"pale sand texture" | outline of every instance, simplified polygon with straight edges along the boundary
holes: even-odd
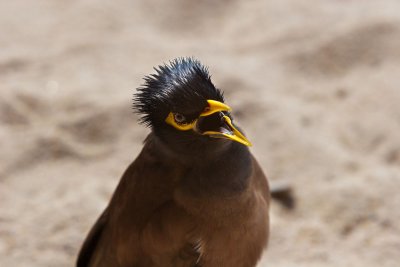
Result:
[[[137,117],[131,112],[131,96],[144,75],[151,73],[153,66],[178,56],[195,56],[210,67],[215,84],[225,91],[228,102],[234,109],[236,118],[254,144],[253,150],[272,182],[285,180],[292,184],[297,201],[294,211],[287,211],[275,202],[272,206],[272,233],[269,249],[259,266],[348,266],[379,267],[400,266],[400,1],[288,0],[262,1],[93,1],[23,1],[0,1],[0,267],[37,266],[73,266],[78,248],[90,227],[106,204],[122,173],[139,151],[148,130],[136,123]]]

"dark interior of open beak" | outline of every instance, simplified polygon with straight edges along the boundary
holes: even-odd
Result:
[[[199,118],[197,124],[197,131],[201,133],[203,133],[209,131],[213,131],[223,133],[232,134],[232,130],[223,117],[224,115],[226,115],[221,112],[218,112],[211,115]]]

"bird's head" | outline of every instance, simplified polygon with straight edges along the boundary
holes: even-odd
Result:
[[[195,147],[203,147],[209,144],[216,146],[231,141],[240,143],[246,146],[251,146],[251,144],[238,128],[233,124],[229,106],[224,103],[223,93],[212,84],[207,68],[198,61],[192,58],[180,58],[172,61],[168,64],[155,68],[156,73],[145,77],[145,83],[138,90],[134,97],[134,108],[141,117],[141,122],[151,127],[154,133],[167,144],[177,148],[190,150]]]

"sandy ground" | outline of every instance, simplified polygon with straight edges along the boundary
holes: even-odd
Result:
[[[252,150],[269,176],[271,183],[286,181],[293,187],[296,199],[296,209],[288,210],[274,202],[271,209],[272,223],[270,245],[259,266],[348,266],[379,267],[400,266],[400,1],[290,0],[260,1],[166,1],[48,1],[0,1],[0,266],[72,266],[84,237],[98,215],[105,206],[122,173],[137,154],[148,130],[138,125],[131,109],[131,95],[154,66],[179,56],[195,56],[210,67],[215,84],[226,92],[227,101],[234,108],[236,119],[246,131],[254,146]]]

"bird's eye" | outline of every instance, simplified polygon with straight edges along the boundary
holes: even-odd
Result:
[[[174,120],[178,123],[182,123],[186,120],[185,116],[181,115],[183,114],[175,113],[174,116]]]

